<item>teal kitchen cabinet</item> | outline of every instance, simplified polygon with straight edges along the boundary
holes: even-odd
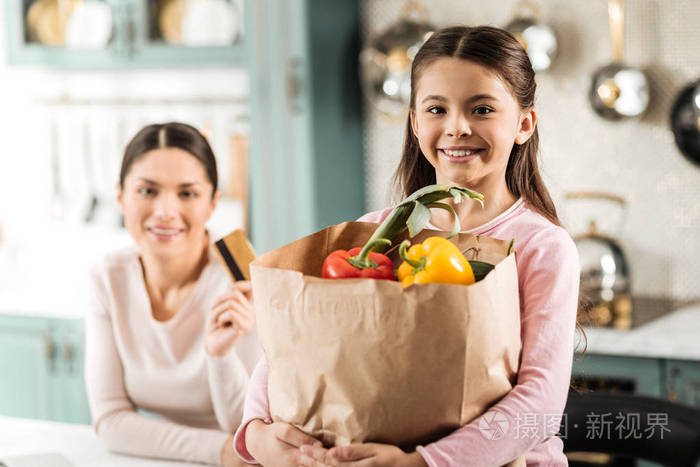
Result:
[[[0,372],[2,379],[0,386],[0,414],[5,415],[31,418],[50,419],[52,415],[51,398],[51,389],[55,382],[52,377],[55,371],[55,356],[56,348],[53,340],[51,327],[47,321],[42,319],[29,319],[13,316],[0,316]]]
[[[2,379],[0,386],[0,415],[80,423],[90,423],[90,417],[84,388],[82,364],[84,343],[83,334],[83,325],[81,320],[22,316],[18,315],[0,315],[0,372]]]
[[[359,83],[358,60],[360,39],[359,28],[359,0],[256,0],[248,10],[246,40],[250,81],[251,148],[250,165],[251,238],[257,251],[262,252],[278,247],[329,225],[356,219],[364,213],[364,165],[362,127],[362,97]]]
[[[693,406],[700,407],[700,362],[685,360],[664,360],[665,372],[665,395],[671,400]]]
[[[156,17],[158,2],[154,0],[101,0],[111,8],[112,26],[111,39],[106,47],[99,49],[81,49],[47,45],[29,36],[26,18],[28,12],[34,3],[44,1],[50,4],[51,0],[5,0],[5,7],[8,63],[12,65],[27,64],[54,66],[64,68],[135,68],[173,66],[227,65],[244,66],[246,58],[245,45],[240,32],[237,39],[233,44],[222,46],[194,46],[174,45],[163,40],[157,30],[157,21]],[[245,30],[245,11],[253,0],[230,0],[238,12],[239,30]]]
[[[576,382],[595,389],[606,390],[610,389],[623,390],[640,394],[657,397],[665,396],[663,385],[663,361],[655,358],[609,355],[587,353],[573,362],[573,375]]]
[[[57,367],[59,378],[58,390],[52,392],[54,398],[55,416],[57,420],[67,422],[88,424],[91,420],[85,387],[84,372],[84,321],[77,319],[59,321],[56,327],[56,340],[58,360]]]

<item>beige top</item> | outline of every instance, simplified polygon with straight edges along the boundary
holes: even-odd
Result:
[[[250,374],[261,354],[256,332],[241,338],[227,355],[219,358],[208,356],[205,350],[206,317],[214,302],[230,286],[230,278],[210,247],[209,260],[185,305],[172,319],[161,323],[153,318],[137,248],[129,247],[108,255],[90,274],[92,291],[86,321],[86,349],[85,374],[88,399],[95,430],[110,450],[140,456],[219,464],[222,446],[229,435],[235,432],[241,420],[244,398]],[[159,416],[139,413],[139,409]]]

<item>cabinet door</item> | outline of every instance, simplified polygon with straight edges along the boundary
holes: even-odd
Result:
[[[131,66],[140,66],[199,65],[203,64],[218,65],[245,65],[245,12],[249,3],[257,0],[222,0],[228,3],[227,12],[234,13],[219,21],[217,29],[218,45],[206,41],[216,40],[214,37],[191,37],[191,29],[176,23],[176,19],[192,24],[192,20],[174,13],[173,2],[164,2],[156,0],[130,0],[132,4],[128,29]],[[219,28],[225,25],[232,26],[223,31]],[[230,41],[224,41],[229,34],[233,36]],[[191,18],[196,16],[190,8]],[[198,7],[190,2],[191,6]],[[182,10],[187,14],[187,9]]]
[[[251,94],[251,232],[254,246],[259,252],[275,248],[332,224],[355,219],[364,213],[364,164],[362,130],[362,100],[359,90],[358,58],[359,50],[359,5],[357,0],[257,0],[248,13],[247,52],[249,63]]]
[[[121,66],[127,58],[128,49],[124,35],[127,31],[127,15],[130,1],[99,0],[109,13],[105,18],[111,23],[106,23],[111,30],[109,41],[103,48],[70,48],[65,46],[65,33],[68,22],[68,12],[58,7],[57,3],[44,0],[5,0],[6,31],[8,54],[8,63],[13,64],[38,64],[63,67],[100,67]]]
[[[51,392],[55,383],[57,349],[53,339],[49,320],[45,319],[13,316],[0,316],[0,373],[2,380],[0,387],[0,414],[10,416],[44,419],[52,419]]]
[[[671,400],[690,405],[700,407],[700,362],[680,360],[668,360],[666,363],[666,395]]]
[[[662,364],[658,359],[616,356],[592,354],[585,354],[579,359],[573,362],[573,377],[588,383],[601,383],[603,388],[608,384],[618,384],[623,388],[627,387],[629,391],[645,395],[659,397],[663,396],[662,385]]]
[[[55,420],[65,422],[89,424],[91,420],[87,399],[84,380],[84,328],[82,320],[72,319],[62,320],[55,334],[55,340],[58,351],[58,359],[57,366],[59,371],[60,383],[57,390],[52,393],[54,398],[53,403]]]

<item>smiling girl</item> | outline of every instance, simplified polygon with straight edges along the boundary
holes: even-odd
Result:
[[[96,432],[110,450],[133,455],[237,466],[242,463],[233,452],[231,438],[241,419],[243,402],[250,371],[259,356],[258,343],[253,331],[254,322],[249,283],[239,282],[231,286],[229,277],[210,246],[212,240],[205,226],[219,199],[215,158],[207,141],[194,127],[180,123],[148,125],[134,137],[126,149],[116,190],[126,229],[133,238],[135,245],[109,255],[91,271],[92,290],[90,310],[86,319],[86,379],[88,398]],[[144,415],[138,410],[144,410],[158,417]]]
[[[556,436],[568,393],[572,364],[578,298],[579,266],[575,244],[559,223],[556,210],[537,168],[538,145],[537,116],[534,106],[535,76],[526,52],[512,35],[494,27],[452,27],[434,33],[417,53],[412,66],[410,111],[407,121],[404,150],[396,175],[402,197],[433,183],[461,185],[484,193],[484,209],[476,203],[453,204],[465,233],[515,241],[519,285],[522,355],[516,386],[485,413],[441,439],[407,453],[392,445],[368,443],[326,449],[292,426],[270,420],[266,396],[267,366],[263,360],[252,375],[243,421],[235,437],[237,451],[244,459],[268,465],[340,466],[496,466],[509,463],[524,454],[528,465],[568,465],[561,440]],[[449,231],[453,225],[450,213],[436,208],[429,227]],[[362,216],[361,221],[380,222],[391,212],[391,208]],[[495,436],[491,421],[498,420],[501,431]]]

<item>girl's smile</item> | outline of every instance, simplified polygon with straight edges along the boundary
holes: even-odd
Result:
[[[438,148],[438,153],[441,158],[453,163],[463,163],[468,162],[476,158],[484,149],[473,146],[449,146],[451,147]]]

